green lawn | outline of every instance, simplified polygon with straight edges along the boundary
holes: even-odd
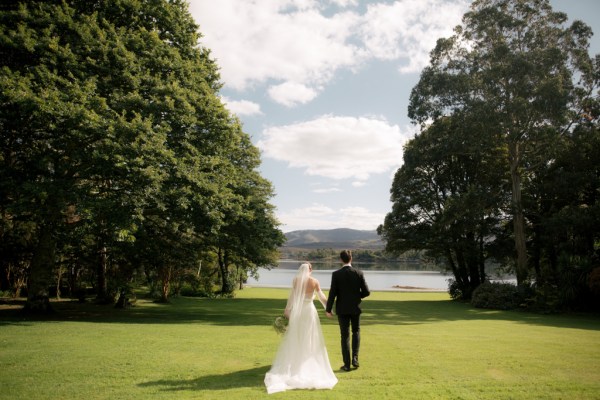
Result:
[[[336,372],[341,363],[337,322],[320,314],[331,362],[340,381],[332,391],[296,391],[267,395],[262,382],[280,341],[270,325],[284,307],[287,290],[246,288],[233,299],[203,299],[179,298],[166,305],[141,300],[130,310],[116,310],[108,306],[84,305],[68,302],[55,303],[59,313],[51,318],[34,320],[21,318],[9,307],[0,310],[0,399],[262,399],[349,399],[485,399],[600,399],[600,317],[589,315],[549,315],[481,310],[449,300],[447,294],[374,292],[363,304],[361,367],[349,373]]]

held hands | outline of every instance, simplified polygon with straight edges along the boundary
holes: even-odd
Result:
[[[329,318],[332,318],[333,316],[334,315],[330,312],[326,312],[326,316]]]

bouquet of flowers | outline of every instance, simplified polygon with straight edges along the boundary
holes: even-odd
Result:
[[[287,329],[289,321],[288,320],[285,316],[279,316],[275,318],[273,325],[273,327],[276,332],[276,333],[281,334],[281,335],[285,333]]]

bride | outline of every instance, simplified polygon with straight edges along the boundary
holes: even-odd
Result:
[[[290,321],[270,370],[266,375],[264,381],[269,394],[290,389],[332,389],[338,381],[331,368],[317,311],[313,303],[315,292],[324,307],[326,306],[326,298],[321,289],[318,280],[310,276],[312,269],[311,263],[302,263],[293,281],[292,289],[285,310],[285,315]]]

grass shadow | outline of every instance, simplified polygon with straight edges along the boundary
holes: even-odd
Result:
[[[276,316],[282,315],[287,300],[262,298],[253,299],[218,299],[177,297],[172,299],[170,303],[155,303],[149,300],[138,300],[137,305],[127,309],[116,309],[110,305],[102,305],[91,302],[81,303],[75,300],[52,301],[54,312],[47,315],[26,314],[22,313],[22,305],[17,303],[0,306],[0,326],[7,325],[22,325],[33,322],[79,322],[153,324],[181,324],[198,323],[228,326],[239,326],[270,325]]]
[[[594,314],[539,314],[531,312],[513,310],[509,311],[474,308],[471,304],[448,300],[438,301],[422,300],[388,301],[374,300],[366,302],[361,319],[361,325],[379,324],[392,325],[408,325],[434,323],[444,321],[467,321],[471,320],[510,321],[519,323],[590,330],[600,330],[600,318]]]
[[[124,310],[119,310],[109,306],[90,303],[80,304],[75,301],[54,302],[55,313],[48,316],[21,316],[17,309],[0,309],[0,326],[17,324],[21,325],[37,321],[59,322],[64,321],[80,322],[151,324],[185,324],[194,323],[224,326],[270,326],[276,317],[282,314],[286,300],[279,298],[245,298],[223,299],[189,298],[174,298],[170,304],[159,304],[148,301],[139,301],[137,306]],[[469,304],[444,299],[440,300],[416,300],[412,297],[399,296],[385,299],[367,298],[363,304],[362,324],[409,325],[435,323],[441,321],[487,320],[504,320],[527,324],[533,324],[591,330],[600,330],[600,319],[597,314],[555,314],[549,315],[518,311],[505,311],[478,309]],[[337,324],[337,318],[329,319],[325,317],[321,305],[316,302],[323,324]]]
[[[163,391],[190,391],[213,390],[222,390],[236,388],[264,387],[264,376],[271,366],[263,366],[219,375],[208,375],[186,380],[169,380],[169,379],[146,382],[139,384],[140,387],[157,387]]]

